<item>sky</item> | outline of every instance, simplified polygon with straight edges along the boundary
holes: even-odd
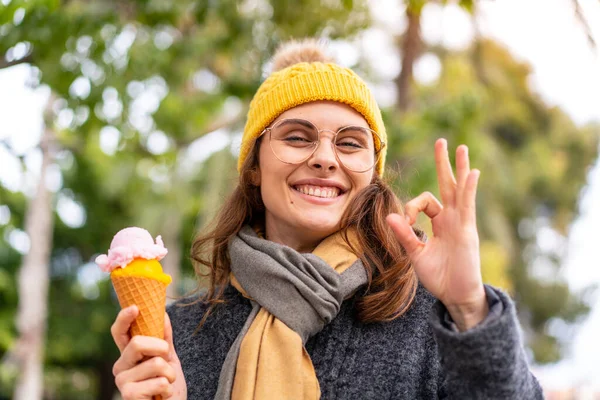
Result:
[[[578,125],[600,120],[600,50],[592,50],[581,27],[575,17],[570,0],[480,0],[479,4],[478,25],[481,33],[502,42],[516,58],[530,64],[533,70],[529,84],[547,104],[559,106],[568,113]],[[29,193],[33,190],[41,159],[38,151],[32,150],[39,140],[42,123],[42,111],[48,97],[48,91],[43,88],[32,90],[25,86],[30,70],[24,65],[0,71],[0,140],[6,139],[17,153],[26,155],[27,172],[22,175],[17,162],[0,145],[0,180],[4,186]],[[568,251],[561,271],[575,291],[590,283],[600,283],[600,270],[596,262],[596,228],[600,223],[600,200],[600,167],[597,163],[588,176],[588,185],[582,192],[580,204],[580,216],[571,227],[568,239]],[[533,369],[546,388],[562,388],[572,385],[588,385],[600,390],[600,368],[596,365],[600,352],[600,296],[596,296],[593,309],[588,319],[578,330],[569,346],[566,359],[554,366]],[[456,6],[427,5],[423,11],[422,34],[427,43],[441,43],[452,49],[466,48],[474,35],[470,18]],[[403,13],[396,0],[372,0],[371,7],[380,27],[367,32],[362,38],[362,50],[385,54],[381,49],[391,45],[385,32],[401,32],[405,25],[399,22]],[[440,66],[435,57],[424,55],[415,66],[415,77],[422,83],[433,83],[439,74]],[[85,216],[68,196],[61,195],[59,202],[59,215],[68,225],[75,226],[85,223]],[[578,0],[599,45],[600,47],[600,2],[596,0]],[[220,149],[227,143],[227,136],[220,131],[204,138],[197,147]],[[356,55],[347,44],[333,43],[341,61],[351,64]],[[391,56],[387,62],[380,62],[381,74],[397,73],[399,67],[396,59]],[[10,242],[24,252],[28,249],[28,240],[21,232],[15,231]],[[47,186],[56,192],[61,186],[60,171],[54,170],[48,175]],[[382,105],[394,97],[387,87],[373,89]],[[6,218],[7,210],[0,205],[0,225]],[[111,135],[107,133],[106,137],[110,146]]]

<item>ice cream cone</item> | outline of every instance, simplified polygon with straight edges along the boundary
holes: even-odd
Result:
[[[164,339],[164,321],[166,298],[166,290],[167,284],[151,278],[130,276],[111,276],[111,280],[117,294],[121,308],[125,308],[135,304],[139,310],[138,316],[131,326],[130,331],[131,336],[141,335],[154,337]],[[154,396],[152,400],[162,400],[162,396]]]
[[[139,310],[139,314],[130,329],[131,336],[140,335],[157,337],[164,340],[164,317],[166,302],[166,284],[160,281],[145,277],[125,276],[111,276],[111,280],[117,294],[121,308],[125,308],[135,304]]]

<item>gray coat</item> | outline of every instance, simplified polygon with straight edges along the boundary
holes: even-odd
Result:
[[[391,322],[364,324],[355,318],[354,307],[356,296],[344,301],[337,317],[320,332],[308,340],[306,347],[312,359],[320,385],[323,400],[339,399],[544,399],[543,394],[538,382],[528,368],[522,345],[514,304],[504,292],[486,285],[486,290],[490,313],[484,321],[469,331],[461,333],[456,330],[444,306],[419,284],[414,303],[406,314]],[[188,388],[188,399],[213,399],[216,393],[220,372],[227,353],[251,310],[251,303],[239,294],[235,288],[228,286],[226,290],[227,303],[218,306],[198,333],[193,335],[207,307],[200,303],[191,306],[181,307],[197,298],[187,298],[170,305],[167,310],[173,324],[175,349],[181,361]]]

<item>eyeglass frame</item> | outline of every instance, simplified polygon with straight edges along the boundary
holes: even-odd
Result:
[[[319,129],[315,124],[308,120],[301,118],[287,118],[273,122],[271,126],[264,128],[257,138],[257,140],[265,134],[265,132],[269,131],[269,146],[277,159],[282,162],[289,165],[294,165],[301,164],[312,157],[320,145],[320,132],[330,132],[335,134],[331,143],[335,156],[339,163],[352,172],[363,173],[373,169],[379,160],[380,154],[386,145],[377,132],[371,128],[367,128],[356,125],[349,125],[341,127],[336,131],[328,129]],[[317,133],[317,139],[316,144],[312,141],[314,147],[311,153],[306,158],[301,161],[293,163],[281,160],[273,148],[271,142],[272,139],[271,132],[275,125],[280,124],[285,121],[305,121],[314,127]],[[334,145],[335,141],[339,132],[352,127],[354,127],[367,130],[376,135],[380,144],[379,149],[375,150],[376,159],[372,166],[363,171],[355,171],[346,166],[339,157],[337,150]]]

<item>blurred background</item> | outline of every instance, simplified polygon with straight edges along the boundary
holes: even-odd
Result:
[[[177,0],[0,0],[0,399],[117,399],[111,369],[119,354],[108,332],[119,308],[108,277],[92,261],[106,251],[115,232],[129,225],[141,226],[163,237],[169,252],[162,265],[174,278],[169,294],[174,297],[197,287],[188,253],[194,236],[213,215],[237,181],[235,163],[248,104],[267,71],[269,58],[280,41],[308,36],[323,38],[340,64],[353,68],[370,84],[383,110],[389,136],[388,171],[397,192],[405,201],[427,189],[437,194],[433,146],[436,137],[447,137],[450,147],[468,144],[473,166],[482,171],[477,202],[484,280],[509,291],[517,304],[527,356],[549,399],[600,399],[600,308],[597,227],[600,223],[600,167],[598,162],[600,131],[600,0],[463,0],[459,1],[395,0]]]

